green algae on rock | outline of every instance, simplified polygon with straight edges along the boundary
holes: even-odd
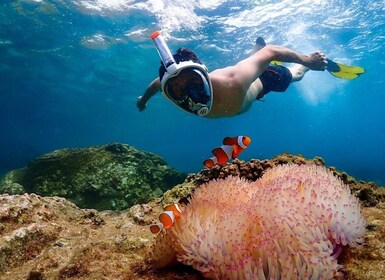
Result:
[[[20,194],[24,188],[25,192],[39,194],[45,196],[58,196],[67,198],[78,206],[84,208],[94,208],[99,210],[112,209],[126,209],[133,205],[147,202],[153,197],[161,195],[176,184],[183,182],[185,175],[168,166],[166,162],[159,156],[152,153],[141,151],[129,145],[116,143],[102,146],[96,146],[85,148],[61,149],[43,155],[33,161],[25,168],[9,172],[0,182],[0,193]]]

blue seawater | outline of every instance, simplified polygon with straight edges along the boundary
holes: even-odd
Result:
[[[208,0],[204,1],[186,0],[71,0],[2,0],[0,7],[0,173],[23,166],[38,155],[60,148],[79,147],[116,142],[124,142],[141,149],[159,154],[172,166],[180,171],[197,172],[202,168],[202,161],[211,156],[211,150],[220,145],[224,136],[249,135],[253,142],[240,158],[246,160],[253,158],[264,159],[286,152],[303,155],[307,157],[322,156],[331,165],[359,179],[385,184],[385,1],[353,0],[231,0]],[[262,102],[255,102],[247,113],[232,118],[206,119],[184,113],[158,94],[150,101],[146,110],[139,113],[135,102],[158,73],[159,57],[149,37],[152,32],[161,29],[172,51],[182,46],[193,49],[210,70],[231,65],[248,56],[252,51],[255,38],[262,35],[268,43],[282,45],[304,53],[320,50],[336,61],[365,67],[366,73],[357,79],[350,81],[338,79],[325,72],[311,72],[300,82],[292,85],[286,93],[269,93]]]

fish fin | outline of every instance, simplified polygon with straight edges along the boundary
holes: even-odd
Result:
[[[203,160],[203,165],[209,168],[212,168],[217,162],[217,161],[216,157],[212,157],[208,159],[207,158],[204,162]]]
[[[223,144],[226,145],[231,145],[231,146],[235,144],[236,144],[237,138],[235,137],[225,137],[223,140]]]
[[[245,149],[243,149],[237,145],[234,145],[233,148],[232,158],[234,159],[239,157],[240,153]]]

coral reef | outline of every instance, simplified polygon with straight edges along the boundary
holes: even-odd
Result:
[[[145,253],[159,237],[150,233],[148,228],[149,224],[156,222],[165,204],[176,202],[187,202],[187,200],[198,186],[192,179],[202,178],[209,179],[210,170],[204,169],[201,173],[189,175],[190,181],[179,185],[146,204],[136,205],[124,211],[98,211],[81,209],[65,199],[56,197],[43,197],[32,194],[0,196],[0,280],[51,279],[140,279],[144,280],[165,279],[202,279],[202,275],[191,267],[178,264],[161,269],[154,270],[147,266]],[[338,172],[333,168],[327,167],[347,184],[363,205],[363,214],[368,225],[363,248],[351,248],[340,256],[340,261],[343,266],[344,279],[371,280],[383,279],[385,256],[385,189],[374,184],[355,180],[343,172]],[[321,158],[310,159],[284,154],[270,160],[235,161],[215,170],[224,177],[238,174],[241,169],[243,174],[249,174],[257,170],[254,166],[262,166],[266,169],[258,169],[262,175],[271,167],[288,162],[300,164],[313,164],[324,165]]]
[[[302,156],[298,155],[293,155],[286,153],[282,154],[269,160],[265,160],[251,159],[248,163],[238,159],[234,159],[231,163],[228,163],[223,166],[216,165],[212,168],[208,169],[206,168],[197,174],[190,174],[187,178],[187,182],[192,182],[197,185],[207,182],[214,179],[222,179],[228,176],[238,176],[244,178],[248,180],[254,181],[258,179],[262,176],[265,171],[275,166],[282,164],[291,163],[300,165],[303,164],[313,164],[321,166],[324,166],[324,161],[321,157],[316,157],[313,159],[306,159]]]
[[[25,192],[38,194],[46,196],[59,196],[67,198],[81,208],[92,208],[100,210],[113,209],[125,209],[135,204],[148,202],[153,197],[160,196],[166,191],[184,180],[186,175],[170,168],[162,158],[154,154],[140,151],[131,146],[123,144],[110,144],[108,145],[77,149],[67,149],[59,150],[43,155],[30,163],[26,168],[9,172],[0,183],[0,193],[21,194]]]
[[[292,155],[288,153],[284,153],[271,159],[262,160],[254,159],[246,162],[238,159],[236,159],[222,167],[220,166],[215,166],[210,169],[204,169],[200,172],[196,174],[189,174],[187,177],[186,182],[190,182],[196,185],[202,184],[214,179],[222,179],[231,176],[238,176],[253,181],[259,179],[266,171],[275,166],[282,164],[291,163],[300,165],[305,164],[314,164],[320,166],[324,166],[325,164],[323,158],[317,157],[308,160],[301,155]],[[357,181],[345,172],[340,172],[333,166],[327,168],[331,170],[335,176],[339,177],[344,183],[350,187],[354,195],[358,197],[364,206],[373,207],[377,205],[380,200],[384,198],[383,194],[375,183],[371,182]],[[176,192],[175,187],[173,192]]]
[[[205,277],[216,279],[332,279],[341,267],[336,263],[343,246],[349,245],[353,247],[362,244],[366,225],[360,211],[358,199],[351,195],[350,189],[328,170],[317,165],[279,165],[270,169],[257,182],[250,182],[238,177],[231,177],[212,181],[196,190],[181,216],[170,230],[166,230],[157,238],[157,242],[150,252],[150,259],[156,267],[167,264],[175,258],[186,265],[190,265],[202,272]]]

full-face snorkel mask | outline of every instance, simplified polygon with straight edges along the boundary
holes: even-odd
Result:
[[[192,61],[185,61],[177,63],[174,58],[159,31],[155,31],[151,36],[159,55],[166,70],[164,75],[161,80],[161,89],[164,96],[177,106],[185,111],[201,116],[205,116],[210,112],[213,101],[212,86],[211,81],[209,77],[207,68],[203,65]]]

